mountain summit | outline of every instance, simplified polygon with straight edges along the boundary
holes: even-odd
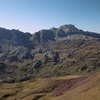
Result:
[[[60,76],[72,74],[83,74],[98,71],[100,71],[100,34],[91,32],[86,32],[77,28],[73,25],[63,25],[58,28],[54,28],[54,27],[48,30],[41,30],[32,34],[28,33],[24,33],[18,30],[9,30],[4,28],[0,28],[0,82],[17,82],[39,77],[45,77]]]
[[[54,28],[54,27],[48,30],[42,30],[38,32],[34,33],[30,40],[37,43],[42,43],[50,41],[56,41],[59,40],[57,41],[64,39],[62,40],[71,39],[87,39],[100,38],[100,34],[95,33],[91,32],[86,32],[77,28],[73,25],[69,24],[70,25],[63,25],[58,28]]]

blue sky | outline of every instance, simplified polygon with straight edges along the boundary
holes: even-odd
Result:
[[[42,29],[48,29],[52,27],[59,27],[60,25],[67,24],[72,24],[79,28],[84,30],[87,31],[92,31],[100,33],[100,0],[0,0],[0,27],[3,27],[9,29],[18,29],[25,32],[29,32],[33,33]]]

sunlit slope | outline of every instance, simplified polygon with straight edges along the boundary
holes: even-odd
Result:
[[[96,74],[92,74],[84,76],[78,76],[74,75],[61,77],[45,78],[42,79],[42,78],[37,79],[24,82],[12,84],[7,84],[1,83],[0,86],[0,100],[100,100],[100,73],[94,73]]]
[[[91,75],[87,78],[84,80],[79,82],[76,87],[69,91],[65,93],[65,94],[54,99],[51,100],[100,100],[100,72],[99,74]]]

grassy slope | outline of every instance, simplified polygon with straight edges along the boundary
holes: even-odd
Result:
[[[10,84],[0,84],[0,100],[99,100],[100,96],[100,73],[97,73],[92,75],[86,76],[76,76],[70,75],[72,76],[57,77],[41,79],[41,78],[24,82],[20,83]]]
[[[70,91],[67,92],[63,95],[59,97],[52,99],[53,100],[100,100],[100,72],[99,74],[95,75],[97,74],[93,75],[89,76],[89,77],[81,82],[78,83],[78,87],[76,87]]]

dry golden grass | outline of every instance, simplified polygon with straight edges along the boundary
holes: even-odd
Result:
[[[98,74],[91,75],[85,80],[79,83],[78,85],[79,86],[75,88],[70,91],[66,92],[65,94],[56,98],[52,98],[52,100],[100,100],[100,73],[96,73]]]
[[[43,79],[41,78],[33,80],[31,80],[24,82],[12,84],[7,84],[1,83],[0,86],[0,100],[100,100],[100,73],[94,73],[96,74],[86,76],[86,79],[81,77],[85,77],[85,76],[81,76],[73,75],[60,77],[46,78]],[[62,94],[58,96],[56,95],[57,91],[56,92],[57,88],[59,91],[60,87],[62,89],[63,93]],[[70,86],[70,88],[66,88],[65,84]],[[62,88],[64,87],[67,89],[63,90]],[[73,84],[70,82],[75,82],[75,84]],[[65,82],[64,84],[62,83]],[[69,85],[71,84],[71,86]]]

